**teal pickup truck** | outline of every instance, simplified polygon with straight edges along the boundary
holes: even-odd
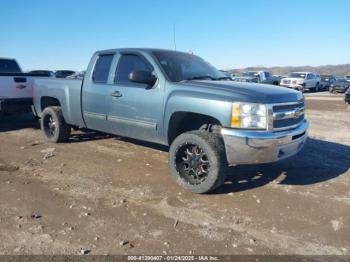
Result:
[[[69,139],[71,128],[85,128],[165,145],[169,145],[169,161],[171,173],[179,184],[191,192],[206,193],[219,187],[224,182],[229,165],[268,163],[277,161],[294,155],[302,149],[307,138],[308,123],[304,116],[304,98],[301,92],[276,86],[251,83],[243,83],[231,81],[218,70],[201,58],[192,54],[167,50],[134,48],[99,51],[94,54],[82,80],[54,79],[35,79],[33,90],[33,110],[35,115],[40,118],[42,132],[48,142],[64,142]]]

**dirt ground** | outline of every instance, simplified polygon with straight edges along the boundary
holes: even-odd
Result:
[[[307,116],[311,125],[309,132],[310,138],[301,154],[275,164],[252,166],[242,166],[231,168],[229,177],[222,188],[210,194],[204,195],[191,194],[178,187],[169,173],[167,161],[167,148],[93,132],[76,132],[68,144],[44,144],[38,125],[29,115],[1,118],[0,126],[0,254],[80,254],[84,252],[94,254],[302,254],[350,254],[350,109],[346,107],[341,95],[307,94]]]

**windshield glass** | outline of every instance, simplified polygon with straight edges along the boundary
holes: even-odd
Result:
[[[324,76],[321,76],[321,80],[324,81],[328,82],[329,81],[331,80],[331,76],[326,75],[322,75]]]
[[[289,77],[296,78],[303,78],[303,80],[306,76],[306,74],[304,73],[291,73],[290,72]]]
[[[254,77],[258,76],[258,72],[244,72],[243,71],[242,76],[249,77]]]
[[[170,51],[155,51],[153,53],[160,64],[162,68],[168,77],[172,82],[179,82],[185,80],[204,78],[206,77],[210,79],[218,79],[228,77],[204,60],[196,55],[178,52]]]

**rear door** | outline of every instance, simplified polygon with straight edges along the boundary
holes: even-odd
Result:
[[[149,71],[155,74],[154,68],[144,56],[138,53],[123,53],[118,55],[116,68],[115,72],[114,83],[110,90],[110,94],[107,99],[108,111],[107,119],[110,125],[110,132],[124,136],[135,138],[147,141],[157,142],[157,131],[162,118],[163,108],[163,90],[158,82],[153,86],[131,82],[128,75],[135,70],[144,70]]]
[[[93,68],[90,70],[91,74],[84,79],[82,97],[82,109],[85,123],[87,128],[107,132],[109,131],[107,120],[107,98],[109,98],[109,85],[108,83],[110,75],[111,66],[114,56],[113,52],[112,54],[102,54],[95,56],[94,61]]]

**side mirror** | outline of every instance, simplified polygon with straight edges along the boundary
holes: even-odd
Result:
[[[155,83],[157,79],[155,76],[154,77],[150,71],[138,70],[137,70],[132,72],[129,75],[129,80],[133,82],[147,84],[152,87]]]

